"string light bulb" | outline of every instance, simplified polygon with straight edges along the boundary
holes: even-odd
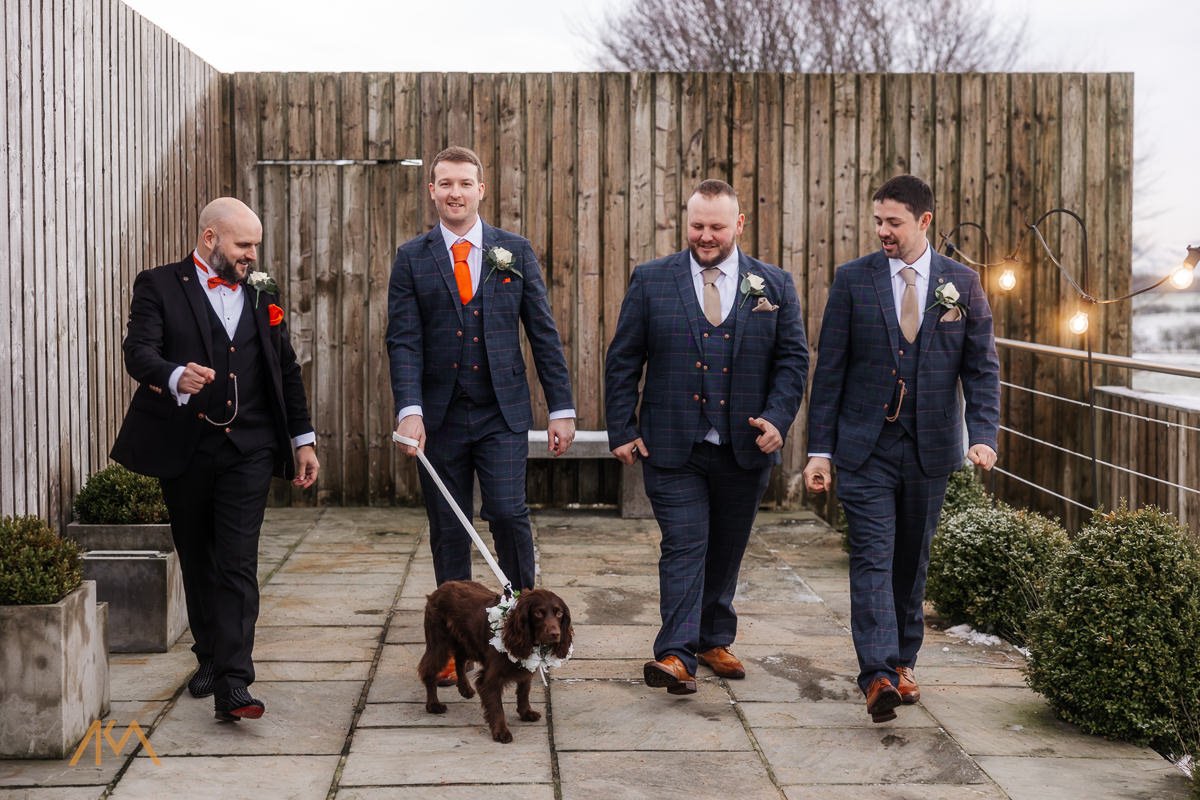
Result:
[[[1194,268],[1190,268],[1185,265],[1180,265],[1171,275],[1170,282],[1173,287],[1180,290],[1184,290],[1190,287],[1194,280]]]
[[[1086,333],[1089,327],[1089,318],[1087,312],[1081,310],[1075,313],[1070,319],[1068,323],[1068,328],[1072,334],[1079,335]]]
[[[1015,288],[1017,280],[1014,270],[1010,268],[1006,268],[999,277],[997,282],[1000,289],[1007,292]]]

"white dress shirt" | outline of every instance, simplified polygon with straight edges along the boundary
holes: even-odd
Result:
[[[461,236],[449,230],[439,221],[439,226],[452,267],[454,262],[453,252],[450,248],[458,242],[467,241],[472,245],[467,257],[468,266],[470,270],[472,283],[472,293],[478,292],[481,280],[483,263],[483,225],[481,217],[477,217],[476,222],[468,232]],[[421,405],[413,405],[402,408],[397,415],[398,423],[408,416],[413,415],[424,416]],[[548,419],[576,418],[575,408],[550,412]],[[456,289],[454,300],[461,302]]]

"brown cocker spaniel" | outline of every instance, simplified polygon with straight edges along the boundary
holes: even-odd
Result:
[[[466,678],[471,661],[482,666],[475,682],[488,726],[495,741],[505,743],[513,741],[502,706],[502,691],[507,684],[516,683],[517,711],[522,720],[532,722],[540,719],[541,714],[531,708],[529,700],[533,673],[492,646],[487,609],[497,605],[501,595],[478,583],[469,581],[448,581],[427,597],[424,620],[426,648],[418,666],[418,673],[427,690],[426,711],[436,714],[446,713],[447,708],[437,697],[437,675],[453,654],[457,669],[457,688],[462,697],[469,698],[475,695]],[[505,649],[519,660],[529,658],[539,646],[548,648],[548,654],[560,659],[568,658],[573,634],[569,610],[561,598],[549,590],[535,589],[522,591],[504,621],[500,633]]]

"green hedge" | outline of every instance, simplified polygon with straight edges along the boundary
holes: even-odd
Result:
[[[942,520],[964,509],[990,505],[990,497],[985,490],[977,470],[972,464],[968,463],[950,475],[941,513]]]
[[[90,524],[134,524],[167,523],[169,519],[159,483],[157,479],[133,473],[121,465],[114,464],[89,476],[74,502],[75,517],[78,522]]]
[[[1029,634],[1031,655],[1027,669],[1030,686],[1046,697],[1061,717],[1080,726],[1084,731],[1152,746],[1164,753],[1196,752],[1200,714],[1200,550],[1176,519],[1152,507],[1133,511],[1123,508],[1110,514],[1096,514],[1072,542],[1052,570],[1041,608],[1031,616]]]
[[[19,517],[0,517],[0,605],[23,605],[56,603],[80,585],[82,579],[80,550],[73,541],[60,538],[43,519],[32,516]]]
[[[1025,643],[1029,614],[1036,608],[1043,593],[1049,568],[1068,545],[1067,534],[1058,523],[1035,513],[999,504],[968,507],[943,519],[932,544],[926,594],[940,614],[955,624],[966,622],[978,630],[997,634],[1017,644]]]

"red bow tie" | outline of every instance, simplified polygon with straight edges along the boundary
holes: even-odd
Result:
[[[207,280],[208,289],[211,289],[221,285],[227,286],[232,291],[236,292],[240,284],[237,282],[230,282],[219,276],[209,276]]]

